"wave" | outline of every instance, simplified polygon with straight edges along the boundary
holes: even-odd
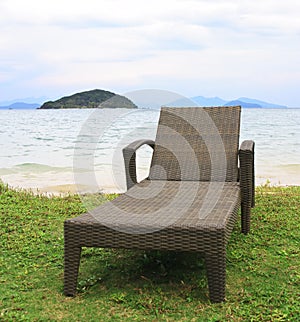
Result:
[[[300,175],[300,164],[285,164],[283,165],[279,165],[278,168],[282,168],[287,172],[298,172],[296,173]]]
[[[45,164],[31,163],[23,163],[14,166],[10,168],[4,168],[0,169],[0,174],[10,174],[23,172],[36,173],[56,172],[56,173],[73,171],[73,167],[60,167],[50,166]]]

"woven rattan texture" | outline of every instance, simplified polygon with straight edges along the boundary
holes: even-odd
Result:
[[[75,295],[81,246],[138,249],[149,249],[183,251],[194,251],[205,254],[210,296],[211,301],[218,302],[225,300],[226,250],[226,245],[235,222],[240,204],[240,191],[238,183],[202,183],[195,188],[191,186],[198,184],[191,182],[179,182],[175,181],[167,182],[156,181],[152,182],[147,180],[136,185],[126,194],[97,208],[93,212],[84,214],[79,217],[65,221],[65,283],[64,292],[68,295]],[[194,200],[190,200],[190,204],[186,204],[184,197],[188,199],[193,189],[195,193]],[[206,199],[208,202],[206,206],[209,210],[205,218],[201,218]],[[152,198],[144,199],[148,194],[146,189],[151,189]],[[178,203],[177,194],[182,194],[182,198]],[[174,197],[176,202],[172,203]]]
[[[239,143],[240,115],[240,106],[235,107],[203,108],[162,108],[160,116],[150,174],[150,179],[155,180],[159,179],[176,180],[217,181],[238,181],[237,162],[238,158],[237,154]]]
[[[81,247],[100,247],[186,251],[195,251],[205,254],[210,300],[214,302],[222,302],[225,298],[226,264],[226,246],[237,217],[239,207],[241,206],[241,224],[243,233],[249,233],[251,208],[255,205],[254,192],[254,141],[244,141],[238,151],[240,115],[240,107],[222,107],[218,108],[162,108],[156,142],[141,140],[134,142],[123,150],[127,187],[131,189],[112,201],[76,218],[65,221],[64,231],[65,243],[65,260],[64,291],[66,295],[75,295],[80,259]],[[154,148],[154,154],[149,178],[136,185],[136,151],[142,144],[147,144]],[[236,166],[239,155],[240,169]]]
[[[67,221],[68,226],[78,230],[75,239],[80,239],[79,244],[104,247],[146,248],[186,250],[205,250],[211,247],[209,242],[205,244],[203,237],[210,241],[214,231],[218,239],[222,234],[226,240],[231,231],[240,203],[240,193],[239,184],[235,183],[203,183],[197,186],[192,182],[182,182],[172,181],[166,182],[146,180],[130,189],[130,194],[125,194],[114,200],[103,205],[88,213]],[[92,230],[96,233],[97,237],[93,238]],[[149,197],[148,188],[153,196]],[[205,218],[200,217],[206,211]],[[83,229],[90,230],[88,234]],[[169,238],[164,238],[165,233]]]

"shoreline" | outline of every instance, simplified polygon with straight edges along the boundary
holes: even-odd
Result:
[[[38,194],[53,196],[79,195],[100,193],[107,194],[123,193],[126,191],[125,176],[124,168],[116,168],[112,165],[107,164],[96,167],[91,171],[77,171],[70,167],[55,167],[43,164],[28,163],[23,165],[18,165],[11,168],[0,168],[0,180],[11,188],[17,190],[26,190]],[[275,164],[268,166],[260,164],[256,167],[255,176],[255,183],[256,187],[265,186],[283,187],[288,186],[300,186],[300,164],[277,165]],[[139,164],[137,174],[138,182],[149,176],[149,162],[144,161],[143,164]]]
[[[7,185],[9,189],[19,192],[26,192],[31,193],[37,196],[55,197],[78,196],[82,196],[92,194],[102,194],[106,195],[113,194],[121,194],[125,192],[125,189],[116,189],[116,187],[108,187],[102,189],[98,187],[98,189],[94,187],[92,190],[91,187],[82,185],[70,184],[71,183],[48,186],[42,188],[32,187],[27,187],[15,186],[3,181],[0,177],[0,181],[3,185]],[[290,184],[275,183],[270,180],[263,181],[265,182],[256,183],[255,188],[279,188],[300,187],[300,183]]]

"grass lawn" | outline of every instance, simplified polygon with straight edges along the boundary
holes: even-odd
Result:
[[[256,191],[256,207],[253,211],[251,233],[246,236],[240,234],[240,223],[236,225],[227,249],[227,277],[226,302],[221,304],[211,304],[208,299],[206,273],[203,260],[198,255],[192,254],[95,249],[83,249],[79,279],[78,294],[74,299],[63,296],[63,220],[76,216],[85,210],[78,196],[58,197],[49,198],[9,189],[0,182],[0,320],[7,321],[300,321],[300,311],[300,187],[277,188],[259,187]],[[115,196],[105,196],[105,200]]]

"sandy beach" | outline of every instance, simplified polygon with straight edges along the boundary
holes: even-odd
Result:
[[[125,191],[125,175],[120,166],[120,171],[116,177],[111,168],[107,168],[106,171],[99,171],[94,174],[98,184],[94,185],[83,184],[75,181],[74,174],[71,169],[65,172],[48,171],[41,173],[32,172],[7,174],[1,176],[1,180],[13,188],[30,190],[36,193],[51,195],[61,195],[81,193],[81,194],[98,192],[107,193],[121,193]],[[262,169],[258,167],[256,169],[256,186],[262,185],[279,186],[300,186],[300,164],[293,164],[295,165],[270,167]],[[143,168],[138,170],[138,179],[141,180],[149,175],[147,169]]]

